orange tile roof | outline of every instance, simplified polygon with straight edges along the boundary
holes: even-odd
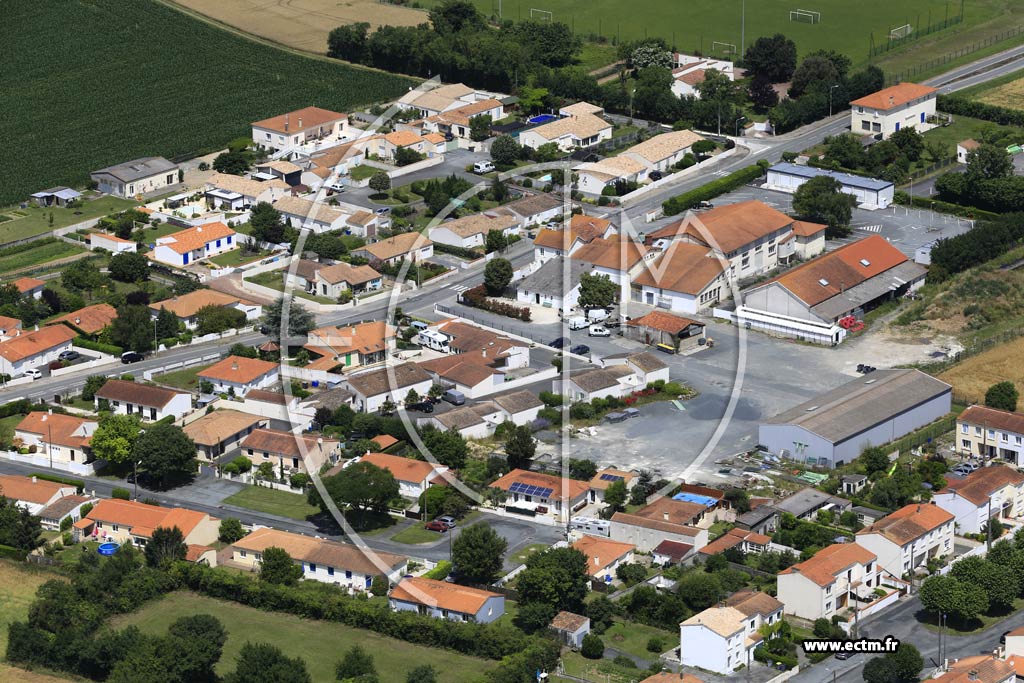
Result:
[[[21,328],[21,321],[16,318],[11,318],[5,315],[0,315],[0,333],[17,333]]]
[[[385,239],[362,247],[356,251],[364,251],[374,258],[384,261],[407,254],[412,251],[432,245],[432,241],[419,232],[409,232]]]
[[[46,282],[37,278],[23,277],[8,283],[17,288],[20,293],[24,294],[29,291],[37,288],[45,286]]]
[[[446,142],[445,136],[438,133],[429,133],[421,137],[429,142],[434,144],[438,144]]]
[[[676,500],[666,496],[655,500],[634,513],[637,516],[654,520],[659,520],[681,525],[690,525],[709,509],[701,504],[684,501]]]
[[[77,337],[77,333],[62,325],[44,327],[38,330],[31,331],[9,339],[0,343],[0,356],[13,363],[41,354],[66,343]]]
[[[630,241],[609,240],[602,238],[597,238],[581,247],[569,257],[573,259],[595,266],[620,271],[627,271],[643,260],[644,255],[647,251],[647,247],[642,244]]]
[[[784,604],[764,591],[742,590],[725,599],[725,605],[737,609],[748,617],[756,614],[767,616],[783,608]]]
[[[971,138],[962,141],[958,143],[958,146],[962,147],[968,151],[976,149],[980,147],[981,143]]]
[[[91,435],[97,425],[96,421],[76,416],[57,413],[50,414],[46,412],[30,412],[15,427],[16,431],[20,431],[37,435],[44,441],[56,444],[80,449],[89,444],[91,440]]]
[[[319,278],[333,285],[344,281],[350,285],[368,282],[382,278],[381,274],[368,265],[354,266],[348,263],[341,262],[336,264],[318,269]]]
[[[572,544],[572,548],[578,550],[587,556],[588,573],[595,577],[602,577],[607,573],[606,568],[634,551],[636,546],[632,544],[615,541],[607,538],[585,535]]]
[[[217,446],[222,442],[264,421],[261,417],[230,410],[215,410],[214,412],[206,414],[185,426],[182,431],[198,445],[209,446]]]
[[[656,530],[697,538],[702,530],[694,526],[670,521],[666,521],[662,518],[656,518],[643,516],[621,512],[616,512],[612,517],[612,521],[631,526]]]
[[[381,450],[383,450],[395,444],[399,443],[398,439],[390,435],[383,434],[372,437],[372,441],[376,443]]]
[[[736,528],[734,528],[700,550],[699,552],[706,555],[716,555],[745,542],[753,545],[766,546],[771,543],[771,538],[764,535]]]
[[[935,504],[910,504],[890,514],[858,532],[858,535],[869,534],[880,534],[900,546],[904,546],[926,534],[954,520],[954,515],[936,505]]]
[[[316,107],[310,106],[295,111],[251,123],[252,127],[256,127],[271,130],[282,133],[296,133],[340,120],[347,120],[348,115]],[[287,129],[284,125],[288,123]]]
[[[559,477],[520,469],[514,469],[491,484],[491,486],[507,491],[515,482],[545,488],[553,489],[552,499],[560,499],[565,492],[569,500],[573,501],[587,494],[589,490],[588,483],[572,479],[563,479]]]
[[[395,328],[383,321],[372,321],[354,325],[342,326],[331,326],[314,329],[308,333],[308,348],[312,347],[316,348],[318,353],[324,354],[320,349],[328,350],[336,357],[354,351],[366,355],[388,349],[388,341],[395,339]]]
[[[969,657],[965,657],[951,664],[947,672],[932,679],[937,683],[998,683],[1015,680],[1015,667],[1009,663],[989,655],[977,655]]]
[[[977,505],[981,505],[987,502],[992,494],[1001,489],[1008,486],[1021,486],[1024,482],[1024,475],[1014,469],[1004,466],[988,466],[975,471],[962,479],[950,481],[947,487],[940,493],[954,492]]]
[[[706,246],[673,241],[664,253],[658,256],[654,262],[640,272],[634,280],[636,284],[694,295],[698,294],[723,272],[722,264],[714,257]]]
[[[180,254],[185,254],[198,249],[203,249],[207,243],[237,234],[233,229],[220,222],[212,222],[200,226],[196,226],[167,235],[157,239],[157,246],[165,246]]]
[[[211,547],[203,545],[193,544],[187,544],[187,550],[185,560],[189,562],[197,562],[206,553],[215,549]]]
[[[197,314],[199,310],[207,306],[219,306],[223,307],[240,303],[254,305],[253,302],[243,300],[236,296],[227,294],[216,290],[206,289],[201,289],[148,305],[151,310],[158,312],[163,308],[183,319],[191,318]]]
[[[823,224],[816,223],[805,221],[797,220],[793,222],[793,233],[798,236],[805,237],[820,233],[826,230],[827,226]]]
[[[613,482],[607,479],[602,479],[602,475],[610,475],[620,477],[622,482],[627,486],[636,476],[634,473],[607,467],[598,472],[589,482],[589,488],[597,490],[606,490]]]
[[[855,564],[865,565],[878,559],[875,554],[855,543],[847,544],[833,544],[819,551],[809,559],[781,571],[779,575],[798,573],[806,577],[818,585],[824,587],[834,582],[837,575]]]
[[[464,126],[469,125],[470,119],[483,113],[491,109],[497,108],[502,106],[500,101],[493,99],[488,99],[471,103],[446,111],[442,112],[431,118],[447,123],[451,123]]]
[[[47,325],[64,323],[87,334],[97,334],[111,324],[117,318],[117,310],[106,302],[85,307],[51,320]]]
[[[850,102],[850,106],[858,106],[885,111],[901,106],[909,102],[923,98],[938,92],[934,87],[913,83],[903,82]]]
[[[436,466],[429,462],[383,453],[370,453],[360,457],[360,462],[365,462],[390,472],[396,480],[418,484],[430,478],[437,471]]]
[[[405,556],[379,551],[373,551],[372,558],[362,549],[354,545],[264,527],[256,530],[234,543],[231,547],[260,554],[270,547],[277,547],[286,551],[294,561],[311,563],[371,575],[382,575],[387,571],[406,564],[408,560]],[[386,570],[380,569],[379,564],[385,565]]]
[[[290,432],[267,428],[257,428],[244,438],[240,445],[244,449],[250,449],[289,457],[302,458],[306,455],[318,460],[321,455],[333,449],[339,442],[328,439],[321,440],[317,437],[311,436],[300,436]]]
[[[501,371],[487,364],[487,360],[475,354],[455,354],[417,363],[420,367],[430,372],[436,373],[439,377],[464,386],[474,387],[483,382],[487,382]]]
[[[26,476],[8,475],[0,475],[0,495],[6,498],[23,502],[44,505],[64,489],[71,489],[72,493],[75,487]]]
[[[229,356],[197,374],[200,379],[210,379],[243,384],[254,382],[278,369],[278,364],[272,362],[237,356]]]
[[[729,254],[787,227],[793,224],[792,218],[760,201],[753,199],[743,202],[720,206],[700,214],[688,215],[646,236],[648,242],[664,238],[670,238],[685,234],[710,246],[716,246],[724,253]]]
[[[151,535],[152,531],[158,528],[179,528],[185,538],[208,516],[204,513],[183,508],[165,508],[138,502],[118,499],[105,499],[98,502],[87,516],[91,520],[128,527],[133,535],[145,537]]]
[[[630,326],[640,326],[659,330],[671,334],[677,334],[693,324],[703,324],[696,321],[661,311],[653,311],[645,315],[631,320],[626,323]]]
[[[464,614],[477,614],[489,598],[502,597],[498,594],[447,582],[418,577],[404,579],[390,591],[389,597],[396,600],[435,607]]]
[[[815,306],[839,294],[908,260],[906,256],[879,234],[871,236],[846,245],[796,267],[777,277],[760,284],[758,288],[777,282],[809,306]],[[866,267],[862,261],[867,261]]]
[[[986,428],[1024,434],[1024,414],[1000,410],[979,405],[971,405],[958,416],[958,422],[981,426]]]
[[[413,145],[423,141],[423,137],[409,130],[394,131],[383,136],[386,141],[397,147],[403,147]]]

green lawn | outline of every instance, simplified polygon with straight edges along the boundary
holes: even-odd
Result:
[[[133,625],[150,634],[164,634],[170,623],[181,617],[204,613],[215,615],[222,623],[229,634],[216,672],[223,675],[233,670],[241,647],[246,642],[269,642],[279,647],[289,656],[304,658],[314,683],[326,683],[335,681],[334,667],[347,650],[358,643],[372,655],[381,681],[392,682],[404,681],[408,672],[417,666],[430,664],[439,672],[439,678],[446,683],[461,683],[479,680],[482,674],[493,667],[495,663],[462,655],[444,650],[415,645],[337,623],[309,620],[286,614],[267,612],[229,602],[216,600],[191,593],[179,592],[147,605],[141,611],[114,619],[113,625],[118,628]]]
[[[981,132],[986,129],[994,129],[1007,133],[1017,133],[1024,141],[1024,129],[1010,126],[1003,126],[979,119],[962,116],[954,116],[954,121],[951,125],[932,129],[924,134],[925,139],[931,141],[938,141],[946,146],[949,155],[955,154],[955,147],[958,142],[971,138],[981,141]]]
[[[673,645],[673,635],[678,642],[678,635],[671,632],[642,624],[632,623],[616,622],[601,636],[606,646],[653,662],[661,652],[653,653],[647,650],[647,645],[651,638],[659,638],[663,644],[663,651],[670,649]]]
[[[0,419],[0,444],[10,444],[14,436],[15,427],[25,416],[19,414]]]
[[[49,232],[53,230],[126,209],[138,205],[136,202],[108,196],[103,196],[93,200],[84,201],[80,208],[72,209],[58,207],[44,208],[31,204],[24,209],[16,208],[0,209],[0,214],[13,219],[4,222],[2,233],[0,233],[0,241],[9,242]],[[49,218],[53,214],[53,226],[50,225]],[[16,210],[17,214],[10,212]]]
[[[561,658],[566,674],[579,678],[602,683],[635,683],[646,678],[649,674],[637,668],[627,668],[616,665],[610,660],[590,660],[585,658],[578,652],[564,652]],[[609,643],[605,640],[606,648]]]
[[[12,622],[26,619],[29,605],[33,599],[37,588],[46,581],[60,577],[50,571],[35,568],[20,562],[3,559],[0,563],[0,643],[6,644],[8,627]]]
[[[548,545],[542,544],[533,544],[525,546],[510,557],[510,561],[517,565],[525,563],[530,556],[549,547]]]
[[[208,260],[224,268],[231,267],[236,267],[259,260],[267,256],[271,252],[264,250],[254,253],[238,248],[209,258]]]
[[[300,494],[281,491],[263,487],[247,486],[246,488],[223,500],[222,503],[233,505],[293,519],[302,520],[319,512],[318,508],[309,505],[305,496]]]
[[[370,178],[375,173],[381,169],[363,165],[358,165],[353,167],[349,171],[349,176],[353,181],[358,181]]]
[[[154,244],[156,239],[182,230],[179,226],[164,222],[154,227],[148,227],[143,230],[143,242],[147,244]]]
[[[211,365],[199,365],[193,367],[185,368],[158,375],[153,378],[154,382],[176,388],[186,390],[198,390],[198,382],[197,374]]]
[[[8,274],[18,270],[30,268],[36,266],[43,266],[52,261],[82,253],[87,251],[85,248],[62,241],[55,241],[46,243],[4,256],[0,256],[0,273]]]
[[[271,288],[283,293],[285,291],[284,278],[284,271],[278,270],[268,271],[244,278],[246,280],[256,284]],[[308,300],[327,305],[338,305],[337,300],[326,297],[309,294],[299,288],[291,288],[292,295]]]
[[[618,60],[617,47],[608,43],[587,42],[584,43],[577,59],[580,66],[589,72],[602,68]]]
[[[419,521],[414,520],[412,525],[391,537],[391,540],[400,543],[413,545],[418,544],[434,543],[445,538],[447,533],[440,533],[436,531],[425,529]]]

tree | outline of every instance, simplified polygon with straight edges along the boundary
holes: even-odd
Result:
[[[409,165],[417,162],[423,159],[424,155],[410,147],[399,147],[394,154],[394,159],[395,165],[400,167]]]
[[[972,182],[1002,178],[1007,178],[1013,176],[1013,160],[1003,147],[992,144],[983,143],[977,148],[969,152],[967,158],[967,168],[964,174],[967,179]]]
[[[797,51],[795,42],[778,33],[771,37],[761,37],[746,49],[743,60],[743,64],[753,77],[766,79],[772,83],[780,83],[788,81],[792,77],[797,65]]]
[[[527,469],[536,453],[536,443],[528,426],[520,424],[510,431],[505,443],[505,450],[507,462],[510,469]]]
[[[29,513],[28,509],[19,505],[16,500],[3,497],[2,487],[0,487],[0,544],[16,548],[21,550],[30,551],[42,545],[43,541],[40,537],[42,531],[40,518]]]
[[[588,481],[594,477],[597,473],[597,466],[593,461],[585,459],[579,459],[571,458],[569,462],[569,474],[570,478],[579,480]]]
[[[150,540],[146,543],[145,550],[146,562],[148,566],[158,568],[166,568],[175,561],[185,559],[187,548],[184,542],[184,537],[180,529],[176,526],[170,529],[159,527],[153,530]]]
[[[748,492],[742,489],[736,488],[730,488],[725,491],[725,498],[730,504],[736,514],[742,514],[747,512],[751,509],[750,502],[750,497]]]
[[[486,265],[484,271],[484,285],[489,295],[494,296],[500,296],[511,281],[513,273],[513,268],[511,264],[507,259],[501,258],[493,258]]]
[[[518,93],[518,106],[520,110],[529,113],[533,113],[541,109],[548,98],[550,94],[548,88],[525,86],[520,86]]]
[[[67,289],[75,292],[90,291],[97,289],[108,283],[106,276],[101,273],[95,263],[91,260],[82,259],[62,267],[61,284]]]
[[[698,83],[695,87],[703,101],[719,103],[739,103],[742,99],[742,92],[738,86],[723,73],[715,69],[706,69],[704,80]]]
[[[625,504],[628,497],[628,492],[623,480],[611,482],[605,491],[604,498],[604,502],[613,510],[621,510]]]
[[[129,462],[134,452],[134,447],[140,432],[140,426],[139,419],[135,416],[116,414],[110,414],[101,418],[91,440],[91,448],[95,457],[116,464]]]
[[[589,592],[588,560],[585,554],[570,547],[548,549],[532,555],[526,560],[526,568],[517,579],[517,587],[520,597],[520,605],[531,603],[541,603],[553,610],[551,617],[556,611],[564,610],[580,613],[584,608],[584,600]]]
[[[605,648],[603,642],[600,637],[593,633],[588,632],[583,639],[580,652],[585,658],[592,659],[602,659]]]
[[[434,7],[429,13],[430,22],[436,32],[440,34],[453,34],[465,31],[480,30],[486,26],[484,18],[472,3],[465,0],[445,0],[440,4]]]
[[[911,161],[917,161],[924,150],[924,138],[914,127],[909,126],[900,129],[889,136],[888,140],[898,147],[904,156],[905,156]]]
[[[420,665],[408,671],[406,683],[438,683],[437,674],[436,670],[430,665]]]
[[[919,678],[919,674],[924,665],[924,661],[918,650],[912,645],[908,643],[901,643],[896,651],[869,660],[865,665],[863,671],[863,677],[866,683],[915,683]]]
[[[166,339],[175,337],[179,334],[180,323],[176,315],[162,305],[155,321],[156,330],[156,334],[159,339]]]
[[[492,123],[492,117],[488,114],[473,116],[469,122],[471,140],[479,142],[485,140],[489,137]]]
[[[630,56],[630,62],[634,69],[643,69],[649,67],[657,67],[665,69],[671,69],[673,65],[672,60],[672,53],[666,49],[663,45],[656,43],[648,43],[635,48]]]
[[[990,386],[986,392],[984,402],[985,406],[991,408],[1012,412],[1016,411],[1019,393],[1014,384],[1009,381],[1002,381]]]
[[[980,587],[986,594],[989,608],[1001,611],[1011,609],[1018,592],[1018,584],[1010,568],[996,564],[984,558],[976,556],[963,559],[952,566],[949,575],[960,581],[964,585]]]
[[[512,137],[508,135],[501,135],[496,138],[491,145],[490,153],[495,164],[502,167],[509,167],[514,165],[520,157],[522,149],[518,142]]]
[[[360,462],[344,469],[336,475],[324,478],[323,482],[332,500],[341,507],[370,509],[379,511],[386,510],[389,502],[399,496],[399,485],[390,472],[367,462]],[[325,510],[316,488],[311,488],[308,493],[310,504],[319,505]]]
[[[149,427],[135,442],[133,458],[140,462],[142,467],[164,487],[175,481],[187,479],[195,473],[197,467],[195,442],[179,427],[171,423],[159,422]]]
[[[771,80],[766,77],[760,76],[753,78],[748,89],[748,96],[753,104],[756,112],[761,113],[765,113],[779,102],[778,94],[773,87]]]
[[[885,84],[885,76],[883,71],[875,65],[871,65],[862,70],[854,73],[850,77],[848,84],[848,91],[851,99],[858,99],[867,95],[878,91],[884,88]]]
[[[110,259],[108,268],[111,278],[119,281],[132,283],[145,281],[149,279],[149,273],[148,260],[145,255],[137,252],[124,252],[113,255]]]
[[[258,242],[277,244],[285,241],[285,226],[280,213],[271,204],[264,202],[259,202],[251,211],[249,224],[251,238]]]
[[[244,311],[229,307],[216,304],[210,304],[199,309],[196,313],[196,333],[202,335],[221,332],[231,329],[237,329],[245,325],[246,316]]]
[[[534,150],[534,157],[537,162],[543,163],[555,161],[562,158],[566,155],[555,142],[549,142],[541,145]]]
[[[295,585],[302,576],[303,572],[302,566],[295,563],[289,553],[280,547],[269,547],[264,550],[261,561],[259,577],[261,581],[282,585]]]
[[[802,219],[827,224],[826,236],[830,238],[846,236],[850,231],[849,225],[852,217],[852,210],[856,203],[856,198],[852,195],[842,192],[842,184],[837,180],[829,176],[818,176],[805,181],[794,193],[792,205],[794,212]]]
[[[302,305],[292,300],[288,308],[288,337],[304,338],[316,325],[315,317]],[[280,338],[284,315],[284,298],[275,301],[264,307],[262,322],[268,329],[267,334],[272,338]]]
[[[241,649],[238,656],[236,670],[224,677],[223,683],[312,683],[312,679],[306,667],[304,660],[300,658],[289,658],[277,647],[264,643],[255,644],[247,642]]]
[[[842,78],[833,61],[829,57],[816,53],[812,53],[803,59],[793,75],[789,92],[789,98],[798,98],[815,87],[822,87],[827,91],[832,85],[839,84]]]
[[[507,541],[496,533],[490,525],[480,522],[465,528],[453,542],[452,551],[453,565],[458,568],[457,579],[461,582],[472,584],[490,584],[498,575],[502,567],[504,554],[508,546]]]
[[[682,577],[678,582],[676,591],[693,611],[701,611],[715,604],[722,598],[723,590],[717,575],[703,572],[691,572]]]
[[[486,253],[490,253],[504,250],[508,245],[508,240],[502,230],[491,229],[486,233],[485,248]],[[497,182],[495,183],[503,188],[505,187],[503,183]]]
[[[345,681],[354,679],[358,679],[363,676],[377,674],[372,656],[357,644],[347,651],[343,658],[336,664],[336,679],[339,681]]]
[[[104,386],[108,379],[106,376],[100,375],[92,375],[92,376],[87,377],[83,386],[82,395],[83,400],[88,401],[94,400],[96,391],[97,392]]]
[[[117,309],[117,316],[110,325],[109,333],[111,342],[125,349],[140,352],[145,352],[153,349],[154,339],[154,329],[148,307],[141,305],[130,305],[126,304]]]
[[[248,171],[250,166],[250,155],[243,151],[228,151],[220,154],[214,159],[212,166],[214,170],[220,173],[235,175],[241,175]]]
[[[219,679],[215,672],[215,667],[221,657],[223,646],[227,638],[227,632],[218,618],[207,614],[197,614],[179,618],[169,626],[165,642],[168,646],[167,650],[173,653],[168,662],[170,673],[179,681],[191,683],[216,683]]]
[[[328,56],[357,63],[362,63],[367,54],[368,35],[370,24],[365,22],[358,23],[336,27],[328,34]]]
[[[920,588],[919,595],[922,605],[933,614],[946,614],[962,624],[971,621],[989,609],[988,599],[984,589],[980,586],[965,583],[950,575],[936,575],[926,578]]]
[[[381,170],[374,173],[369,180],[369,187],[378,194],[386,193],[391,187],[391,179],[385,171]]]
[[[866,157],[863,146],[857,136],[847,133],[834,136],[827,140],[825,154],[827,159],[836,163],[840,166],[851,169],[858,169],[866,163]]]
[[[456,430],[446,430],[426,429],[422,434],[423,441],[428,450],[438,462],[452,469],[462,469],[465,465],[468,454],[468,447],[465,440]]]
[[[617,285],[606,275],[592,275],[588,273],[582,273],[580,281],[580,293],[578,302],[581,307],[587,308],[591,307],[606,308],[612,305],[618,297],[619,290]]]
[[[858,459],[866,474],[871,475],[875,473],[888,470],[891,465],[888,455],[881,447],[874,446],[863,449]]]
[[[230,544],[242,539],[246,533],[239,519],[231,517],[223,519],[219,525],[218,540],[223,543]]]

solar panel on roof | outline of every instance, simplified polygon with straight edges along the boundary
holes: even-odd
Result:
[[[600,475],[600,479],[604,481],[614,482],[617,481],[623,481],[625,477],[618,475],[605,473]]]
[[[544,487],[536,486],[519,482],[515,482],[509,486],[509,492],[532,496],[538,496],[544,498],[549,498],[553,491],[553,489]]]

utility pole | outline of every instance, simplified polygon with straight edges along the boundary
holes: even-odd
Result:
[[[739,49],[741,59],[745,49],[745,0],[742,0],[741,9],[741,41]]]
[[[830,87],[829,94],[829,117],[831,117],[833,113],[833,92],[835,88],[839,87],[839,84],[835,84]]]

